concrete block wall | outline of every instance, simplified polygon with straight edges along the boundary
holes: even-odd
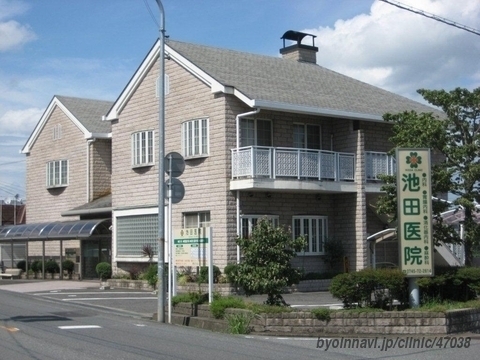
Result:
[[[87,201],[86,184],[86,168],[87,144],[83,134],[71,121],[60,108],[56,106],[26,158],[27,167],[26,194],[28,199],[27,214],[28,223],[43,222],[65,220],[60,213],[81,205]],[[46,163],[56,160],[69,160],[69,184],[65,187],[46,189]],[[60,251],[60,243],[56,241],[46,241],[45,246],[45,252],[47,256],[58,256]],[[29,242],[29,256],[42,256],[42,242]],[[55,125],[62,125],[62,138],[53,140],[53,131]],[[64,247],[79,247],[79,241],[64,241]],[[67,220],[75,220],[79,217],[71,217]]]
[[[236,227],[226,220],[229,214],[227,208],[235,205],[235,199],[228,189],[229,178],[226,173],[229,169],[230,151],[226,147],[226,97],[212,94],[209,87],[172,61],[166,61],[166,70],[170,83],[170,92],[166,97],[165,153],[173,151],[181,153],[181,126],[185,121],[203,118],[209,118],[209,156],[187,159],[184,173],[180,178],[186,189],[185,198],[173,207],[173,228],[183,227],[183,217],[184,213],[210,212],[211,226],[214,230],[213,240],[214,248],[213,253],[215,265],[222,267],[228,262],[227,240],[232,233],[236,234]],[[156,164],[148,167],[131,168],[131,134],[138,131],[155,130],[155,143],[158,143],[158,99],[155,94],[156,80],[158,76],[157,63],[149,71],[121,113],[118,120],[112,122],[112,181],[113,209],[119,209],[135,207],[156,206],[158,197],[158,169]],[[155,162],[159,161],[155,153]]]

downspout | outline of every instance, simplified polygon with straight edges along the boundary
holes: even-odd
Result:
[[[86,163],[87,169],[86,173],[87,179],[86,186],[87,204],[90,200],[90,144],[91,144],[96,141],[95,137],[94,139],[91,139],[87,140],[87,159]]]
[[[254,110],[249,112],[238,114],[236,117],[236,148],[238,152],[238,150],[240,146],[240,119],[247,116],[258,114],[261,111],[258,108]],[[236,198],[237,232],[237,236],[240,236],[241,225],[240,220],[240,192],[238,189],[236,192]],[[237,246],[237,264],[240,263],[240,249],[238,245]]]

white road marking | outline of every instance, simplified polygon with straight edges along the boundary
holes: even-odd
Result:
[[[112,300],[146,300],[159,299],[156,297],[111,297],[109,298],[84,298],[60,299],[63,301],[93,301]]]
[[[88,329],[97,328],[101,328],[101,326],[95,325],[75,325],[71,326],[58,326],[59,329],[67,330],[80,329]]]
[[[50,292],[46,293],[36,293],[32,294],[35,296],[54,295],[89,295],[108,294],[147,294],[151,295],[151,292],[114,292],[110,293],[106,292],[79,292],[75,293],[59,292],[54,293]]]

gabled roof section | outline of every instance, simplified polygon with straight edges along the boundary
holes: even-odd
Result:
[[[263,109],[374,121],[382,121],[384,113],[395,113],[413,110],[417,112],[431,112],[439,116],[444,116],[442,112],[434,108],[330,70],[315,64],[299,62],[282,58],[259,55],[175,41],[167,40],[165,44],[165,53],[171,60],[175,61],[210,87],[213,93],[223,92],[234,95],[252,108]],[[158,58],[160,44],[157,42],[145,59],[106,117],[107,121],[117,118],[133,93]]]
[[[49,104],[26,143],[21,151],[23,153],[29,153],[39,135],[56,107],[60,108],[71,121],[83,132],[85,139],[102,138],[111,138],[111,124],[102,120],[102,118],[108,111],[111,107],[113,103],[109,101],[87,99],[55,95]]]

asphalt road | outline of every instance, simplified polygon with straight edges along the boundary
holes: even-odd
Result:
[[[340,338],[283,338],[271,336],[237,336],[210,332],[203,330],[160,323],[149,320],[152,310],[156,311],[157,296],[149,292],[116,289],[100,291],[98,282],[79,282],[57,281],[33,282],[2,280],[0,286],[0,359],[22,360],[27,359],[81,359],[268,359],[415,359],[436,360],[456,358],[477,360],[480,347],[480,340],[477,335],[467,341],[466,337],[472,334],[461,334],[449,337],[456,340],[448,343],[443,340],[441,347],[437,339],[433,347],[427,349],[426,344],[407,349],[391,346],[399,339],[398,345],[408,340],[409,336],[368,338],[358,338],[358,345],[353,348]],[[308,293],[304,297],[302,306],[315,305],[321,294]],[[302,299],[301,293],[288,299],[289,293],[286,301]],[[322,299],[327,306],[330,299],[325,295]],[[385,341],[390,341],[390,349],[385,349]],[[426,337],[427,342],[432,342],[435,337]],[[346,336],[343,340],[353,340]]]

